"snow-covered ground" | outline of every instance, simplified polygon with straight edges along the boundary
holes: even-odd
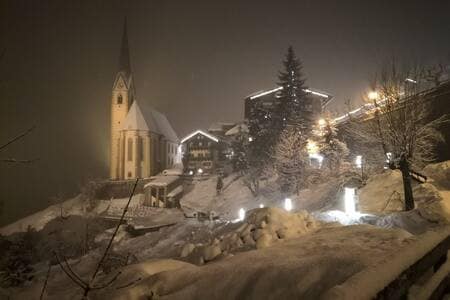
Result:
[[[132,201],[129,216],[136,226],[168,225],[156,231],[136,236],[128,234],[123,226],[112,250],[117,253],[131,253],[139,262],[121,269],[122,275],[109,287],[92,293],[93,299],[119,299],[160,297],[164,299],[319,299],[370,299],[383,287],[450,233],[449,223],[450,219],[450,166],[447,162],[429,166],[422,171],[430,178],[426,184],[414,185],[417,209],[407,212],[401,211],[403,201],[401,175],[396,171],[389,170],[370,178],[359,192],[358,214],[345,214],[342,210],[342,186],[346,178],[333,179],[292,195],[293,211],[287,213],[283,208],[283,198],[280,193],[271,189],[270,182],[262,185],[262,194],[255,198],[246,186],[242,178],[234,174],[225,178],[221,195],[216,194],[216,177],[195,181],[181,201],[182,211],[151,208],[142,216],[142,196],[136,195]],[[63,274],[59,267],[54,267],[50,277],[46,299],[74,299],[80,295],[80,289]],[[25,230],[29,224],[38,229],[43,228],[48,221],[60,216],[60,206],[55,205],[1,229],[2,235]],[[89,214],[118,215],[128,199],[118,199],[111,201],[99,201],[89,210]],[[85,278],[89,277],[100,254],[98,249],[72,262],[74,270]],[[31,284],[13,293],[13,299],[34,298],[42,286],[45,268],[37,268],[37,275]],[[64,213],[79,215],[86,213],[87,203],[78,197],[63,203]],[[448,273],[448,263],[431,280],[413,288],[430,290],[438,279]],[[213,213],[221,219],[201,221],[183,216],[192,216],[193,212]],[[235,222],[240,208],[246,209],[245,221]],[[110,230],[96,238],[100,245],[107,240]],[[100,275],[100,282],[107,282],[116,272]]]

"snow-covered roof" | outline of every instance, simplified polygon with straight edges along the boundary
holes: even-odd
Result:
[[[135,101],[130,108],[125,120],[122,126],[122,130],[148,130],[164,136],[168,140],[173,142],[177,142],[178,138],[176,134],[165,115],[159,112],[154,109],[149,105],[144,103]]]
[[[218,142],[218,138],[201,130],[197,130],[184,137],[181,141],[182,144],[194,136],[198,134],[200,134],[216,142]]]
[[[144,186],[144,188],[146,188],[152,186],[162,187],[167,186],[176,181],[181,177],[177,176],[163,176],[160,175],[152,177],[152,181],[151,181]]]
[[[124,121],[122,125],[122,130],[149,130],[149,128],[140,108],[136,101],[135,101],[130,108]]]
[[[212,123],[209,128],[208,131],[223,131],[224,129],[224,127],[230,127],[235,125],[235,123],[233,122],[214,122],[216,123]]]
[[[251,100],[257,98],[270,94],[275,93],[283,89],[283,87],[278,87],[272,89],[266,90],[262,90],[251,94],[246,97],[246,98],[250,98]],[[304,89],[304,92],[308,94],[312,94],[320,97],[325,99],[329,99],[329,100],[334,97],[330,94],[316,89],[311,88],[308,88]]]
[[[169,193],[168,193],[167,197],[174,197],[183,192],[183,186],[181,185],[179,186],[178,186]]]
[[[225,133],[226,136],[229,136],[237,134],[241,132],[248,132],[248,128],[247,125],[243,124],[238,124],[232,128]]]

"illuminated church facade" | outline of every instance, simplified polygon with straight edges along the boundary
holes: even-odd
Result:
[[[122,180],[138,178],[146,178],[157,174],[165,169],[171,168],[179,161],[178,138],[166,116],[153,108],[146,102],[136,99],[133,78],[130,64],[127,31],[125,22],[119,62],[119,70],[116,75],[112,89],[111,106],[111,133],[110,156],[110,180]]]

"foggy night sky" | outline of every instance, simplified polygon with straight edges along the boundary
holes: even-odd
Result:
[[[343,102],[350,97],[354,102],[367,90],[368,80],[383,60],[394,56],[400,61],[418,61],[425,64],[450,61],[450,1],[248,1],[92,1],[1,1],[0,5],[0,49],[6,49],[5,57],[0,63],[0,144],[35,124],[37,128],[32,134],[0,153],[0,158],[40,158],[32,165],[0,164],[0,197],[5,203],[0,224],[4,224],[48,205],[48,197],[60,194],[66,197],[74,195],[80,185],[90,178],[106,178],[108,166],[111,87],[117,70],[123,19],[127,15],[132,67],[138,100],[151,102],[156,108],[166,114],[180,137],[197,128],[207,128],[213,121],[240,121],[243,116],[243,98],[252,92],[273,87],[287,46],[292,44],[298,56],[303,62],[307,85],[335,95],[333,107],[343,110]]]

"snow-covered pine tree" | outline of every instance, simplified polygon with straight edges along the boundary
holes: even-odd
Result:
[[[245,172],[248,168],[248,164],[247,157],[249,145],[248,137],[249,137],[247,125],[243,125],[239,127],[239,131],[236,135],[231,143],[231,146],[233,150],[234,154],[232,157],[233,170],[241,173]]]
[[[275,129],[273,122],[273,112],[268,108],[264,107],[262,103],[256,102],[253,107],[251,113],[248,123],[249,134],[248,138],[247,165],[248,163],[247,177],[247,181],[252,193],[257,194],[259,187],[259,181],[266,167],[271,164],[272,154],[273,148],[277,140]]]
[[[294,192],[298,193],[303,184],[306,180],[309,163],[307,148],[308,141],[307,136],[301,128],[297,126],[288,125],[282,132],[278,142],[274,150],[274,165],[277,173],[281,191],[285,193]]]
[[[286,126],[286,125],[291,124],[301,125],[305,128],[310,128],[309,117],[306,105],[305,80],[302,71],[302,64],[295,54],[292,46],[289,46],[285,59],[283,62],[284,70],[279,72],[278,77],[279,81],[278,85],[283,88],[279,93],[278,102],[274,110],[274,119],[275,127],[280,134]]]
[[[337,174],[343,161],[349,154],[349,150],[344,142],[338,139],[338,130],[334,122],[330,118],[326,118],[323,125],[320,125],[321,139],[319,145],[320,149],[319,150],[324,159],[322,166],[329,169],[330,172]]]

